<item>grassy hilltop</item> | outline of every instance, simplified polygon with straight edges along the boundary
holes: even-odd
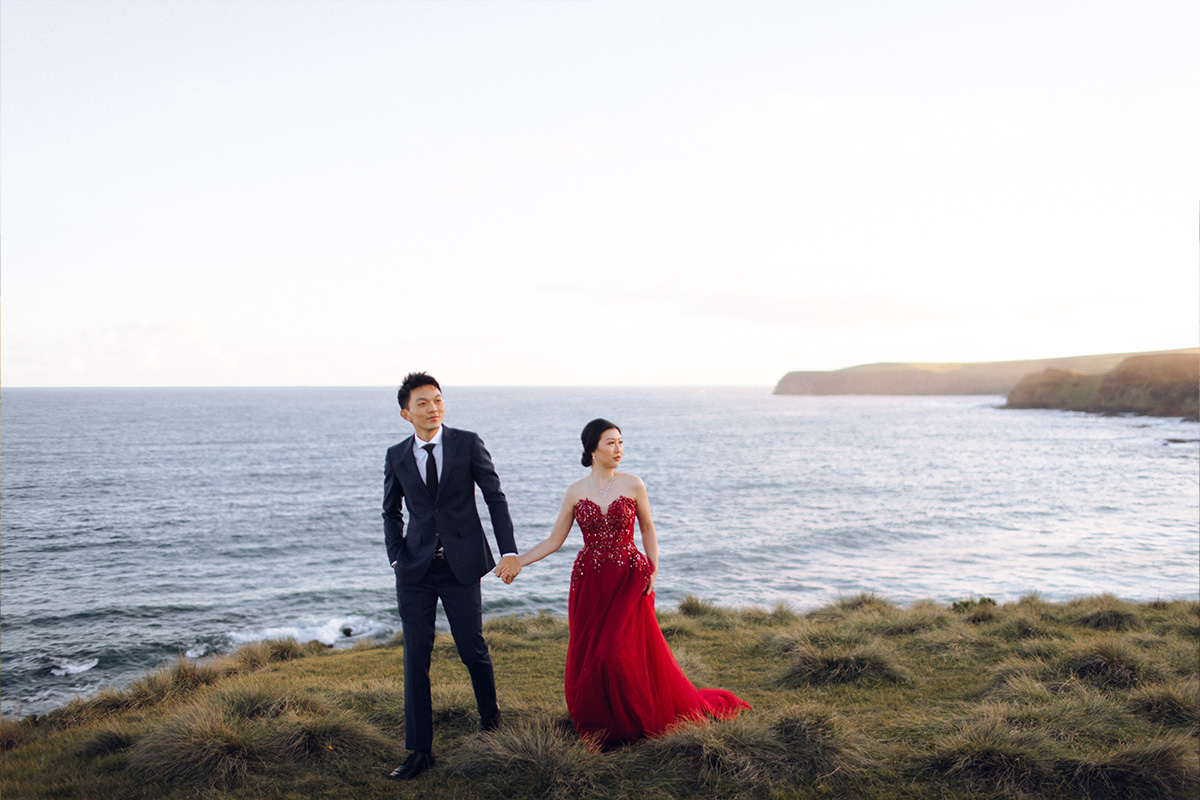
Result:
[[[676,612],[660,613],[661,624],[685,672],[698,684],[731,689],[755,706],[736,720],[683,728],[658,739],[601,754],[580,743],[569,724],[561,693],[567,624],[557,616],[499,617],[486,622],[505,716],[500,731],[478,742],[470,683],[448,636],[438,636],[433,666],[437,767],[411,784],[394,784],[382,777],[403,758],[401,643],[369,644],[341,652],[291,641],[258,643],[209,662],[178,661],[122,690],[109,690],[44,716],[3,722],[0,788],[5,798],[423,798],[880,798],[1110,798],[1124,800],[1194,798],[1200,787],[1200,602],[1180,601],[1131,604],[1107,595],[1054,605],[1032,596],[1001,606],[983,598],[941,606],[927,601],[903,608],[864,594],[800,616],[786,608],[734,611],[688,597]]]

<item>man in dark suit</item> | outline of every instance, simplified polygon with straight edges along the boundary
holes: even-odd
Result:
[[[469,671],[480,717],[480,733],[493,730],[500,724],[493,669],[482,631],[480,578],[496,566],[475,503],[475,486],[480,488],[489,511],[493,533],[502,556],[496,574],[509,584],[520,570],[512,523],[506,500],[488,452],[476,433],[443,427],[444,405],[438,381],[421,371],[407,375],[397,394],[402,417],[413,425],[414,435],[386,451],[383,507],[384,533],[388,556],[395,573],[397,596],[403,632],[406,746],[411,751],[407,760],[387,777],[398,780],[413,779],[434,765],[432,708],[429,672],[438,599],[442,602],[460,658]],[[407,529],[401,505],[408,511]]]

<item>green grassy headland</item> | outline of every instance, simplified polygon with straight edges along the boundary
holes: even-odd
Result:
[[[383,778],[403,757],[402,642],[370,643],[339,652],[291,641],[257,643],[208,662],[178,660],[122,689],[109,689],[43,716],[3,721],[0,790],[4,798],[416,798],[439,800],[471,798],[939,798],[1107,798],[1129,800],[1196,798],[1200,785],[1200,602],[1129,603],[1107,595],[1053,605],[1033,596],[1000,606],[983,597],[943,606],[924,601],[904,608],[864,594],[802,615],[788,609],[731,611],[691,597],[659,619],[681,665],[697,685],[731,689],[755,707],[735,720],[683,727],[662,737],[604,753],[594,752],[574,735],[563,701],[562,682],[568,631],[564,619],[548,615],[496,618],[486,622],[504,715],[501,730],[478,741],[470,683],[448,636],[439,635],[432,665],[438,766],[414,782],[397,784]]]

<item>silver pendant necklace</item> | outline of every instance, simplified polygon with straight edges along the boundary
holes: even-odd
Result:
[[[593,488],[605,499],[607,499],[607,492],[611,485],[615,477],[615,474],[610,478],[604,489],[600,489],[597,485],[593,474],[591,477]]]

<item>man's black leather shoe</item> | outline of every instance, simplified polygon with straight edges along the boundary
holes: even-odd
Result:
[[[412,780],[436,764],[435,759],[431,753],[425,753],[413,750],[405,762],[386,777],[392,780]]]

